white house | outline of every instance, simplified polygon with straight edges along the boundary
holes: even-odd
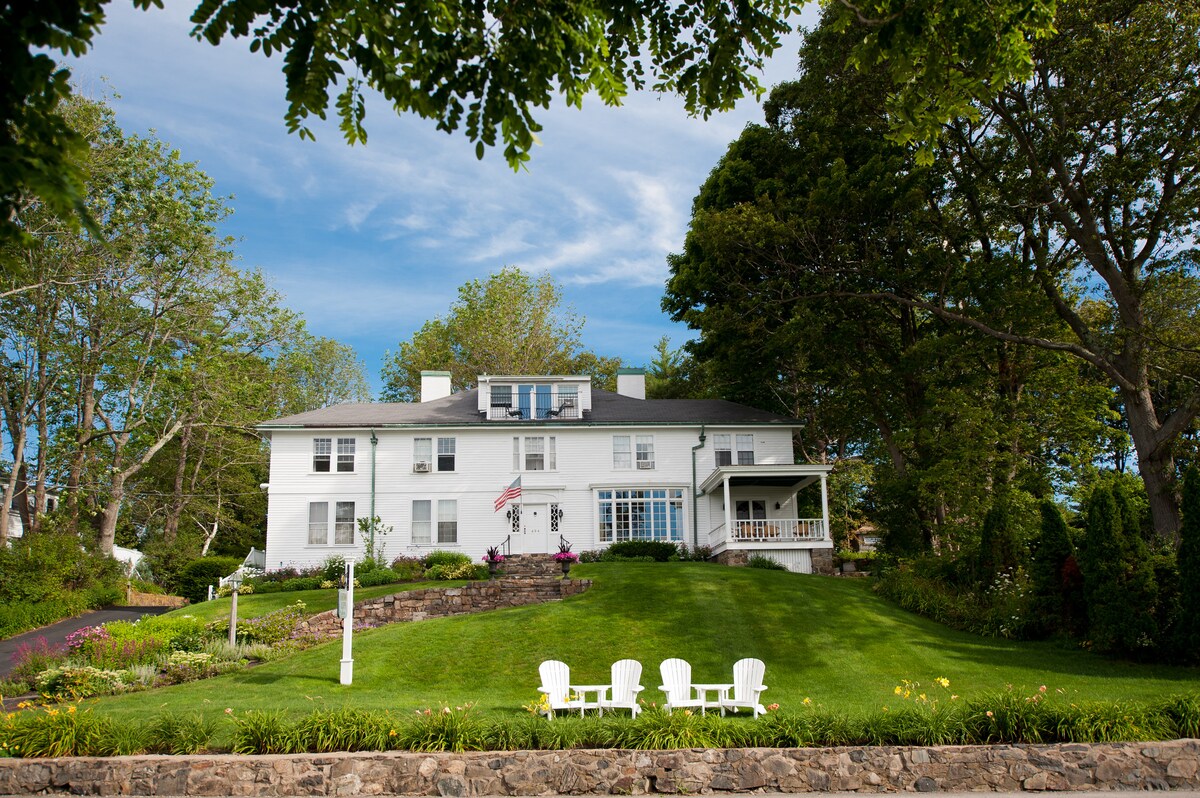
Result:
[[[491,545],[513,554],[557,552],[561,539],[577,552],[605,547],[616,541],[647,539],[710,546],[719,560],[738,563],[759,552],[798,572],[829,571],[833,567],[826,482],[831,466],[794,464],[792,433],[798,421],[722,400],[646,400],[644,371],[621,369],[616,394],[593,387],[588,376],[480,376],[477,388],[452,394],[449,372],[423,372],[420,403],[339,405],[265,422],[257,427],[271,442],[266,568],[318,564],[331,555],[358,555],[366,545],[355,519],[376,516],[393,531],[375,541],[388,559],[439,549],[459,550],[478,560]],[[520,495],[496,508],[499,496],[519,479]]]

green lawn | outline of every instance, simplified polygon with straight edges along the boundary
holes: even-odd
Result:
[[[239,594],[238,605],[238,618],[243,619],[258,617],[300,601],[304,602],[310,615],[334,609],[337,604],[337,588],[244,595]],[[441,581],[394,584],[355,589],[355,602],[406,591],[438,587],[450,587],[462,585],[465,581]],[[231,598],[222,598],[186,606],[164,615],[171,616],[193,616],[204,622],[220,619],[227,619],[230,613]]]
[[[489,713],[514,714],[536,697],[538,663],[547,658],[567,661],[575,683],[606,682],[612,661],[630,656],[643,662],[644,698],[660,702],[658,664],[664,657],[679,656],[692,661],[694,682],[728,681],[733,661],[751,655],[767,663],[765,702],[796,710],[805,697],[827,707],[858,713],[898,703],[891,690],[904,678],[930,686],[937,677],[949,678],[953,692],[968,696],[1012,686],[1032,693],[1040,685],[1066,690],[1072,700],[1151,699],[1175,693],[1200,691],[1200,669],[1127,664],[1046,643],[1020,643],[973,637],[901,611],[873,595],[867,582],[704,564],[605,563],[576,566],[571,575],[595,579],[591,591],[562,602],[387,627],[356,634],[354,684],[344,688],[339,682],[340,642],[324,645],[287,659],[216,679],[98,701],[97,710],[122,716],[196,710],[219,715],[227,706],[236,710],[258,708],[300,712],[316,707],[352,705],[410,713],[419,708],[472,701]]]

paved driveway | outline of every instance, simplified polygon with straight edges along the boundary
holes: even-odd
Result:
[[[113,606],[61,621],[51,625],[7,639],[0,640],[0,678],[6,677],[13,667],[12,658],[22,644],[34,644],[40,637],[52,644],[64,643],[68,635],[84,627],[98,625],[109,621],[122,620],[131,621],[146,615],[156,615],[170,611],[170,607],[125,607]]]

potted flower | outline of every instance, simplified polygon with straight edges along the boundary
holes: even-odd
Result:
[[[565,542],[559,543],[559,551],[552,558],[561,565],[564,576],[568,574],[571,565],[578,561],[579,556],[571,551],[571,545]]]
[[[499,565],[504,562],[505,558],[496,545],[488,548],[482,559],[487,564],[490,576],[494,576]]]

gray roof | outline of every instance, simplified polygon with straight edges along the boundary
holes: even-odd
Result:
[[[798,426],[800,421],[724,400],[640,400],[592,388],[592,410],[582,419],[569,419],[516,422],[510,421],[487,421],[478,410],[478,389],[464,390],[445,398],[421,403],[356,403],[342,404],[263,422],[258,428],[267,430],[279,428],[349,428],[435,425],[546,426],[565,426],[599,424],[722,424]]]

